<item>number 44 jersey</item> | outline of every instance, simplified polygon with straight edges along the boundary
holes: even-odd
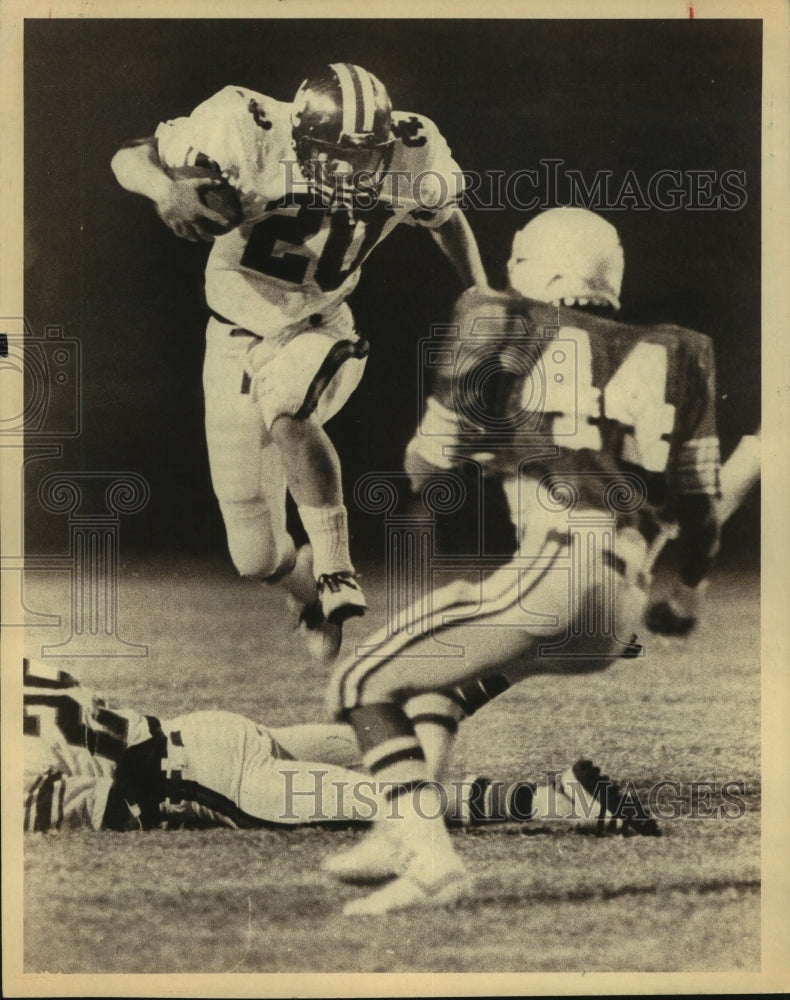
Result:
[[[671,325],[635,326],[600,318],[580,309],[552,306],[511,295],[483,296],[473,291],[460,297],[454,323],[444,339],[433,337],[423,359],[434,369],[433,393],[410,451],[437,467],[448,468],[467,458],[480,462],[489,475],[535,479],[544,488],[532,497],[550,504],[572,495],[574,509],[604,510],[615,516],[619,525],[633,524],[651,541],[663,521],[675,521],[682,497],[715,498],[719,489],[719,449],[715,419],[715,368],[711,340],[701,333]]]
[[[167,168],[215,164],[240,195],[244,221],[235,229],[215,240],[206,269],[206,294],[209,307],[220,317],[265,338],[316,313],[327,311],[354,291],[363,259],[400,223],[433,227],[444,223],[463,192],[463,176],[442,136],[429,118],[393,111],[392,129],[395,140],[394,156],[378,197],[364,191],[355,208],[326,208],[310,192],[298,165],[292,139],[291,106],[239,87],[228,86],[200,105],[190,115],[160,124],[156,132],[159,161]]]

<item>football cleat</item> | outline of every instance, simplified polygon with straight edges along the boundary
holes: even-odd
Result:
[[[411,864],[404,874],[366,897],[350,901],[344,906],[343,915],[350,916],[375,915],[411,908],[447,906],[471,895],[474,889],[474,881],[458,857],[453,854],[439,867],[432,857],[430,865],[421,864],[416,860]]]
[[[339,625],[327,621],[320,604],[312,567],[313,559],[311,546],[307,543],[297,550],[292,568],[282,580],[287,604],[294,617],[294,628],[301,634],[310,656],[319,662],[329,663],[336,659],[342,642],[342,631]]]
[[[342,642],[342,629],[340,625],[328,621],[325,617],[319,601],[315,600],[302,608],[297,623],[297,629],[301,635],[310,655],[313,659],[325,664],[331,663],[337,658]]]
[[[330,574],[322,574],[317,581],[318,598],[326,621],[336,626],[341,626],[344,621],[351,617],[363,615],[367,609],[367,603],[354,573],[348,572],[339,572]]]
[[[343,881],[355,884],[372,884],[392,878],[398,873],[402,855],[401,846],[380,823],[374,823],[372,828],[357,844],[346,850],[326,857],[320,865],[323,871]]]
[[[618,785],[588,759],[581,759],[555,780],[555,790],[573,805],[570,817],[573,821],[578,832],[598,835],[615,834],[624,835],[661,836],[661,831],[656,822],[644,809],[638,799],[623,794]]]

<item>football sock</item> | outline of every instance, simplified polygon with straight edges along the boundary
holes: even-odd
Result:
[[[463,711],[453,699],[444,694],[431,692],[414,696],[404,704],[404,711],[411,721],[416,735],[422,747],[426,762],[428,780],[443,781],[447,775],[452,751],[459,722],[463,717]]]
[[[312,545],[313,555],[313,571],[317,580],[321,575],[342,572],[354,573],[354,568],[350,557],[346,506],[321,507],[299,506],[298,509],[303,525]]]
[[[377,781],[391,783],[395,786],[424,782],[427,778],[425,756],[412,724],[400,706],[390,703],[378,703],[356,707],[347,711],[347,718],[354,729],[365,766]]]

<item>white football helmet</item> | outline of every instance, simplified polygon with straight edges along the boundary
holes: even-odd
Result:
[[[582,305],[610,305],[615,311],[620,309],[619,299],[624,271],[624,255],[617,230],[600,216],[586,209],[574,207],[552,208],[537,216],[515,235],[510,259],[507,266],[510,284],[513,289],[526,297],[545,302]]]

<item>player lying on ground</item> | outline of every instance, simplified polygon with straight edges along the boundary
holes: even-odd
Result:
[[[369,343],[357,333],[347,299],[357,285],[363,260],[400,224],[427,228],[456,269],[463,288],[487,283],[474,236],[457,204],[464,188],[462,174],[438,128],[425,116],[394,111],[383,83],[362,67],[336,62],[304,81],[291,104],[230,85],[201,104],[187,117],[161,123],[153,137],[131,143],[116,154],[111,164],[121,186],[150,198],[163,221],[181,238],[214,240],[206,270],[206,295],[210,312],[204,370],[207,439],[212,480],[225,523],[231,557],[240,575],[282,583],[301,614],[301,624],[313,654],[332,659],[338,652],[342,620],[364,612],[366,604],[351,561],[339,458],[322,425],[343,406],[362,378]],[[292,493],[311,546],[298,553],[286,528],[286,488]]]
[[[241,829],[314,823],[341,824],[370,822],[384,803],[379,790],[358,767],[358,748],[352,728],[339,724],[311,724],[267,728],[235,713],[216,711],[191,712],[166,721],[129,709],[111,709],[99,695],[44,661],[24,661],[25,831],[77,828],[125,830],[219,826]],[[588,761],[581,761],[564,772],[547,772],[548,782],[504,782],[472,777],[446,785],[447,822],[468,824],[510,820],[521,822],[565,821],[582,832],[658,834],[658,828],[631,795],[623,792]]]
[[[440,824],[430,824],[414,803],[426,797],[425,782],[445,777],[459,718],[517,680],[538,673],[576,674],[603,669],[620,656],[637,656],[652,564],[671,524],[678,523],[681,585],[694,592],[706,577],[718,547],[719,446],[716,432],[713,348],[708,336],[675,326],[631,327],[596,315],[587,307],[618,309],[624,258],[616,230],[601,218],[581,209],[557,209],[540,216],[515,238],[509,269],[512,293],[463,296],[457,310],[458,340],[443,345],[445,357],[419,430],[407,453],[407,470],[417,477],[474,461],[502,480],[519,546],[510,564],[475,582],[458,581],[422,597],[405,616],[406,627],[390,626],[365,642],[365,652],[341,664],[329,686],[330,711],[354,726],[366,766],[374,777],[388,781],[407,820],[396,824],[381,819],[360,845],[327,861],[325,868],[343,878],[362,868],[369,878],[399,876],[382,889],[347,906],[346,913],[376,913],[408,906],[441,904],[471,892],[472,882]],[[473,704],[462,702],[455,689],[478,678],[480,695]]]

